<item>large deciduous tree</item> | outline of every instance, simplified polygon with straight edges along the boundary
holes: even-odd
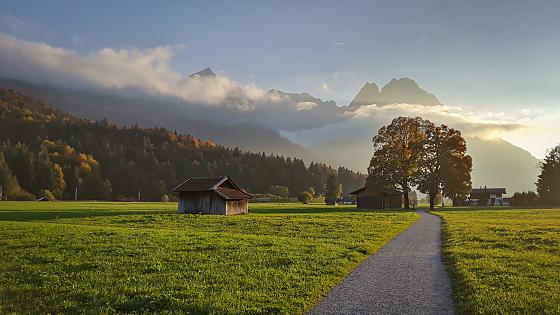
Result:
[[[436,197],[439,193],[454,200],[454,204],[457,204],[457,200],[467,195],[471,188],[471,178],[470,173],[472,169],[472,162],[471,157],[466,154],[467,148],[466,142],[459,131],[445,125],[437,126],[426,120],[424,126],[424,131],[426,135],[422,152],[422,158],[418,182],[418,189],[429,196],[430,209],[434,209],[435,201]]]
[[[377,188],[396,187],[402,189],[404,197],[404,208],[409,209],[408,191],[410,191],[410,187],[416,185],[419,177],[426,134],[423,130],[426,121],[418,117],[414,118],[408,117],[399,117],[392,120],[391,124],[383,127],[379,130],[377,135],[373,137],[374,154],[371,160],[368,170],[368,178],[366,182],[368,186],[372,185]]]
[[[429,195],[430,209],[434,208],[435,200],[438,194],[454,199],[454,204],[462,198],[466,197],[471,189],[472,158],[466,154],[467,147],[466,142],[459,131],[444,125],[438,126],[427,120],[417,117],[397,117],[388,126],[382,127],[373,139],[374,147],[374,154],[370,163],[366,185],[375,189],[384,188],[402,188],[404,199],[404,208],[409,208],[409,192],[411,187],[417,185],[419,190]]]
[[[546,157],[543,163],[541,163],[541,173],[538,177],[537,184],[537,190],[542,202],[546,205],[555,206],[560,205],[560,145],[552,149]]]

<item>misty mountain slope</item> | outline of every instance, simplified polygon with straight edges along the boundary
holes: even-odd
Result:
[[[338,164],[317,154],[306,148],[292,143],[275,130],[251,123],[224,124],[202,119],[192,118],[188,109],[182,107],[181,103],[146,97],[124,97],[106,92],[77,90],[57,88],[44,85],[37,85],[15,80],[0,80],[0,86],[13,89],[33,98],[52,105],[71,114],[90,119],[98,120],[107,119],[121,125],[128,125],[137,124],[144,127],[160,126],[203,139],[207,139],[227,147],[238,147],[244,150],[271,153],[286,156],[302,158],[307,161],[316,161],[327,162],[333,165]],[[215,117],[209,114],[203,116]],[[210,75],[204,69],[206,75]]]
[[[506,187],[509,195],[517,191],[536,190],[535,183],[539,172],[539,160],[523,149],[513,145],[505,140],[499,139],[490,140],[477,138],[466,137],[468,148],[468,153],[473,157],[473,168],[472,177],[473,187],[486,186]],[[354,134],[350,137],[343,137],[325,142],[311,148],[315,151],[330,157],[344,161],[345,165],[354,170],[362,172],[366,171],[373,153],[371,138],[375,135],[375,131],[368,134],[364,133],[360,135]]]
[[[501,139],[489,140],[477,138],[467,138],[468,152],[473,158],[473,187],[487,186],[500,187],[506,187],[510,195],[517,191],[527,191],[536,189],[535,183],[540,172],[539,165],[539,160],[523,149],[513,145],[506,141]]]

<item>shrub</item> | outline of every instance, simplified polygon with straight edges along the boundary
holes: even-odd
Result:
[[[30,193],[23,189],[18,189],[11,192],[6,196],[8,200],[27,201],[32,201],[36,199],[36,196]]]
[[[273,185],[269,186],[269,193],[271,193],[273,195],[283,198],[288,198],[289,196],[289,191],[288,187],[284,186],[276,185]]]
[[[529,192],[516,192],[513,196],[511,200],[511,206],[520,206],[524,207],[531,206],[535,206],[539,205],[539,197],[536,193],[532,191],[527,191]]]
[[[165,194],[161,196],[161,202],[169,202],[170,200],[169,196],[166,194]]]
[[[56,200],[56,198],[52,192],[50,190],[44,189],[45,190],[41,190],[41,193],[39,197],[45,197],[51,201]]]
[[[313,198],[309,192],[307,191],[303,191],[305,192],[301,192],[298,197],[298,201],[302,202],[302,203],[306,204]]]

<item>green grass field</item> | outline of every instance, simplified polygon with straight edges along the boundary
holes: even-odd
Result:
[[[317,205],[283,204],[251,204],[249,215],[229,216],[176,215],[176,203],[14,202],[0,202],[0,246],[2,253],[0,264],[0,313],[160,313],[214,314],[305,313],[355,266],[418,218],[413,212],[358,212],[355,208],[343,206],[335,208]]]
[[[445,239],[444,248],[444,257],[450,269],[458,314],[560,314],[560,209],[552,210],[500,210],[484,211],[471,209],[470,211],[438,211],[434,212],[442,217],[444,221],[443,235]]]

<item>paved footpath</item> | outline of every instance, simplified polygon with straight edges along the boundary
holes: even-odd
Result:
[[[354,270],[321,301],[309,314],[453,314],[453,304],[450,297],[451,285],[441,260],[440,217],[421,211],[416,211],[422,217],[406,230],[390,241],[382,248]]]

